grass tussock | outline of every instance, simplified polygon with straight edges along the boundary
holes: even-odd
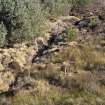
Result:
[[[22,91],[19,93],[14,97],[12,97],[12,101],[13,105],[28,105],[26,104],[31,105],[29,104],[34,105],[47,105],[45,104],[54,105],[83,105],[81,104],[88,105],[96,105],[96,104],[100,105],[105,104],[104,99],[105,98],[101,98],[95,95],[88,92],[82,91],[74,91],[69,93],[65,91],[66,92],[61,92],[60,89],[56,89],[56,88],[49,85],[47,85],[48,88],[49,88],[48,90],[46,89],[46,86],[45,87],[41,87],[40,86],[40,85],[36,88],[40,91],[36,91],[28,92]],[[38,93],[42,93],[40,92],[44,90],[48,91],[44,93],[45,94],[40,94]],[[46,82],[42,81],[44,82],[41,81],[41,85],[42,86],[42,84],[46,85],[47,84],[43,84]]]
[[[71,46],[61,50],[59,53],[55,53],[53,56],[52,61],[52,63],[48,63],[46,66],[42,65],[39,66],[41,67],[37,67],[35,64],[31,69],[31,74],[30,72],[31,77],[38,80],[43,79],[48,81],[49,83],[49,84],[63,88],[65,88],[71,91],[72,90],[81,90],[89,92],[95,94],[104,94],[104,84],[101,84],[100,82],[100,78],[95,73],[99,72],[100,73],[105,69],[102,69],[103,66],[101,65],[105,65],[105,55],[103,51],[100,51],[100,52],[95,49],[94,46],[89,44],[87,47],[84,43],[84,45]],[[101,80],[105,79],[102,76]]]

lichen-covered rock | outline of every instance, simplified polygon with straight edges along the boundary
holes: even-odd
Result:
[[[13,57],[13,61],[9,63],[9,67],[15,70],[22,70],[22,69],[27,62],[26,61],[26,54],[25,53],[21,51],[17,51]]]
[[[1,72],[1,77],[5,83],[10,84],[14,82],[15,78],[13,74],[9,71],[6,72],[2,73]]]
[[[80,18],[73,16],[63,16],[59,18],[64,22],[68,22],[72,23],[76,21],[79,21],[80,19]]]
[[[11,61],[13,62],[9,63],[9,68],[10,68],[16,71],[20,71],[21,69],[21,65],[19,65],[19,63],[15,61]]]
[[[15,81],[15,77],[14,76],[11,72],[7,71],[9,72],[4,72],[0,73],[0,93],[5,92],[9,90],[9,86]]]
[[[17,53],[16,51],[16,56],[14,57],[14,61],[15,60],[21,64],[22,65],[26,64],[26,58],[25,60],[26,54],[23,52],[18,51]]]
[[[8,51],[5,51],[2,56],[2,64],[6,66],[7,65],[9,65],[7,64],[11,62],[11,57]]]
[[[9,85],[5,83],[4,82],[0,77],[0,93],[8,91],[9,87]]]

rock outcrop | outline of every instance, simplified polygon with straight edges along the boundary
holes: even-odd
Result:
[[[0,93],[5,92],[9,90],[11,84],[15,81],[15,79],[14,75],[9,71],[3,73],[2,71],[0,74]]]
[[[65,47],[69,47],[68,46],[73,48],[76,46],[78,46],[78,42],[77,41],[73,41],[73,42],[68,41],[68,36],[67,29],[71,27],[72,29],[73,27],[78,34],[79,30],[74,26],[74,24],[76,21],[80,21],[80,19],[76,17],[72,16],[69,16],[65,17],[61,17],[55,22],[49,22],[49,25],[50,29],[48,33],[44,36],[48,35],[47,38],[49,39],[46,39],[46,37],[41,38],[41,37],[36,39],[30,46],[26,43],[14,45],[14,48],[4,49],[0,49],[0,93],[5,92],[6,92],[17,86],[18,87],[19,87],[18,89],[22,88],[22,86],[26,86],[25,82],[28,80],[24,80],[24,75],[29,76],[31,71],[30,70],[36,69],[41,70],[39,69],[44,69],[46,68],[49,63],[50,65],[51,60],[54,62],[52,59],[52,55],[55,54],[56,56],[56,53],[61,52],[67,48]],[[22,85],[19,85],[17,81],[19,79],[21,83],[22,81]],[[20,74],[22,74],[23,75],[19,77]],[[104,45],[104,44],[105,43],[101,44]]]

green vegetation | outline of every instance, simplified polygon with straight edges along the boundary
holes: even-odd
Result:
[[[1,20],[0,29],[0,47],[6,46],[6,44],[19,42],[26,41],[25,43],[19,44],[15,44],[14,48],[4,49],[0,49],[1,71],[1,76],[0,81],[1,87],[12,79],[13,79],[13,82],[7,85],[8,89],[3,91],[4,93],[0,92],[0,105],[105,105],[105,38],[103,34],[105,30],[101,30],[100,35],[97,31],[97,29],[93,31],[91,28],[94,28],[98,24],[100,27],[100,21],[102,22],[98,16],[93,16],[88,17],[90,21],[87,27],[80,30],[75,25],[74,27],[74,22],[80,20],[80,19],[75,16],[67,16],[74,10],[88,5],[93,0],[0,0],[0,22]],[[47,33],[44,38],[42,37],[37,38],[35,43],[28,43],[27,41],[31,41],[38,36],[46,34],[45,33],[47,29]],[[47,22],[51,25],[51,29],[54,24],[54,28],[50,32],[48,31]],[[48,39],[47,35],[51,34],[51,45],[50,40],[46,43],[45,37]],[[52,33],[56,34],[56,31],[60,31],[54,37],[57,37],[54,39]],[[36,45],[36,41],[38,45],[38,51],[36,51]],[[9,81],[6,77],[12,77]],[[5,75],[10,72],[11,76]],[[35,60],[35,62],[32,62],[33,57]],[[53,39],[56,42],[52,43]],[[60,16],[57,20],[56,18]]]
[[[81,7],[82,5],[82,7],[85,6],[93,1],[94,0],[71,0],[72,2],[72,6],[73,8],[77,8],[77,9]]]
[[[6,41],[6,43],[13,42],[13,43],[17,41],[18,42],[25,40],[28,40],[33,38],[39,35],[43,35],[44,31],[47,29],[46,22],[46,18],[48,18],[48,16],[55,16],[69,15],[71,8],[76,8],[73,6],[79,5],[79,6],[87,4],[91,1],[89,0],[29,0],[21,0],[23,1],[15,0],[0,0],[0,20],[4,25],[7,32],[3,36],[4,39],[5,37],[5,42],[3,41],[1,42],[3,46],[4,45]]]
[[[5,28],[3,24],[0,24],[0,47],[4,47],[3,46],[5,42],[5,38],[7,33]]]
[[[96,25],[97,27],[98,22],[99,24],[99,19],[96,15],[96,17],[94,16],[90,18],[90,20],[89,27],[94,28]]]
[[[68,38],[70,41],[74,41],[76,39],[77,33],[75,28],[68,28],[67,31]]]
[[[51,105],[84,105],[82,104],[87,105],[103,105],[105,104],[104,99],[102,96],[101,98],[93,94],[86,92],[82,91],[78,91],[70,92],[69,94],[65,92],[66,93],[62,92],[58,91],[60,90],[56,90],[52,87],[49,88],[52,90],[46,90],[46,92],[42,95],[43,94],[37,95],[34,91],[33,93],[29,92],[28,93],[26,92],[21,92],[11,99],[14,101],[12,101],[13,105],[48,105],[46,104]]]
[[[65,0],[44,0],[43,4],[45,9],[46,9],[49,15],[54,16],[52,15],[56,16],[63,15],[68,15],[70,11],[71,7],[71,1]]]
[[[45,26],[44,21],[45,21],[44,16],[44,11],[43,11],[41,6],[40,1],[34,0],[29,1],[25,0],[21,1],[15,0],[0,0],[0,19],[2,23],[3,21],[3,25],[4,24],[7,31],[6,40],[12,41],[17,40],[17,41],[26,40],[32,38],[33,38],[38,35],[42,33],[41,32],[45,30]]]

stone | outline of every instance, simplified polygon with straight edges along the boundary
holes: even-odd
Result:
[[[7,64],[11,62],[11,57],[9,53],[7,52],[5,52],[2,56],[2,64],[5,65],[9,65]]]
[[[9,71],[7,72],[0,73],[0,93],[5,92],[7,92],[9,90],[9,86],[15,81],[15,79],[14,75],[10,72]]]
[[[0,93],[8,91],[9,87],[9,85],[5,83],[4,82],[4,81],[0,79]]]
[[[9,71],[3,73],[1,73],[1,76],[4,82],[8,84],[10,84],[14,82],[15,78],[13,74]]]
[[[77,17],[73,16],[63,16],[59,18],[64,22],[69,22],[73,23],[73,22],[81,20]]]
[[[17,53],[16,51],[16,57],[15,55],[14,60],[18,62],[22,65],[26,64],[26,54],[23,52],[18,51]]]
[[[69,43],[69,46],[75,47],[79,44],[75,41],[73,41]]]

